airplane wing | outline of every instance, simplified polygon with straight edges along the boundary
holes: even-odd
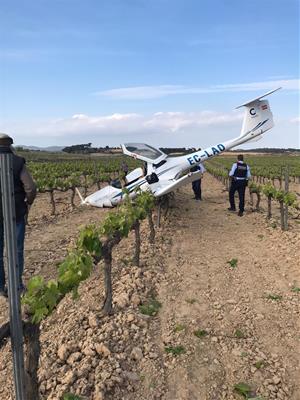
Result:
[[[167,155],[160,150],[146,144],[140,143],[126,143],[121,145],[124,154],[134,158],[139,159],[148,163],[155,164],[157,164],[168,157]]]
[[[201,178],[202,173],[201,171],[197,171],[197,172],[190,173],[183,176],[177,179],[175,179],[160,181],[159,185],[152,189],[154,196],[157,197],[167,194],[182,186],[189,184],[198,179]]]

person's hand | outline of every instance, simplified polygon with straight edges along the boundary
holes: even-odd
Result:
[[[31,206],[31,204],[30,206],[27,202],[27,213],[26,213],[24,218],[25,220],[25,225],[29,225],[28,222],[28,217]]]

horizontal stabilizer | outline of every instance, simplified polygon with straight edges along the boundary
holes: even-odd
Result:
[[[256,98],[246,102],[241,105],[239,105],[239,106],[235,108],[238,109],[245,106],[249,106],[256,102],[257,101],[277,91],[281,89],[281,87],[277,88],[262,95]]]
[[[272,112],[271,112],[268,100],[261,99],[274,92],[281,88],[276,89],[271,91],[250,101],[243,104],[237,108],[241,107],[245,107],[245,111],[242,128],[239,138],[248,138],[249,140],[262,134],[273,127],[274,125]]]

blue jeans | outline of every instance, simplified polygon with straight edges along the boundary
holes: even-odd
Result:
[[[24,218],[16,223],[17,245],[18,260],[19,274],[19,285],[22,286],[22,276],[24,268],[24,250],[25,228],[25,220]],[[5,276],[3,256],[4,248],[4,230],[3,225],[4,224],[0,223],[0,289],[3,289],[5,285]]]

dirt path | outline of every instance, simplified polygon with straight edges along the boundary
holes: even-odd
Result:
[[[299,293],[293,292],[290,288],[300,286],[299,262],[300,258],[300,236],[294,231],[284,233],[268,226],[261,214],[247,212],[242,218],[227,211],[227,196],[222,190],[221,184],[207,175],[203,183],[204,190],[203,203],[191,200],[192,194],[183,191],[176,195],[175,207],[170,220],[174,222],[172,254],[169,259],[165,283],[161,289],[160,296],[163,306],[161,317],[162,340],[160,348],[182,346],[186,352],[180,356],[165,355],[167,370],[167,389],[166,400],[212,400],[241,398],[233,393],[233,386],[241,381],[249,384],[266,399],[300,400],[300,383],[299,352],[300,348],[299,323]],[[233,259],[237,260],[237,267],[232,266],[227,262]],[[200,337],[194,335],[197,330]]]
[[[300,400],[299,370],[300,337],[299,332],[300,244],[299,225],[284,233],[269,226],[262,214],[248,212],[241,218],[227,211],[227,196],[220,183],[207,174],[203,182],[203,202],[194,202],[190,188],[185,188],[176,194],[168,219],[158,231],[155,246],[150,246],[147,239],[147,223],[143,223],[142,268],[133,267],[132,260],[134,238],[132,234],[118,246],[114,253],[113,279],[114,291],[114,315],[102,320],[103,282],[101,263],[88,280],[81,285],[79,301],[75,302],[67,295],[56,311],[42,323],[42,352],[39,375],[43,400],[58,400],[65,391],[75,393],[85,400],[235,400],[243,398],[233,392],[234,385],[240,382],[247,382],[255,392],[265,400]],[[101,220],[107,211],[94,208],[80,208],[75,211],[62,214],[56,218],[33,220],[26,238],[26,259],[25,280],[37,273],[49,278],[53,277],[57,262],[65,256],[68,247],[74,243],[81,225]],[[0,399],[12,399],[12,371],[10,347],[8,342],[0,354]],[[141,315],[139,306],[157,295],[162,305],[157,317]],[[7,302],[0,298],[0,324],[7,319]],[[68,358],[62,357],[61,350],[67,346],[70,353]],[[182,353],[176,356],[171,353]]]

